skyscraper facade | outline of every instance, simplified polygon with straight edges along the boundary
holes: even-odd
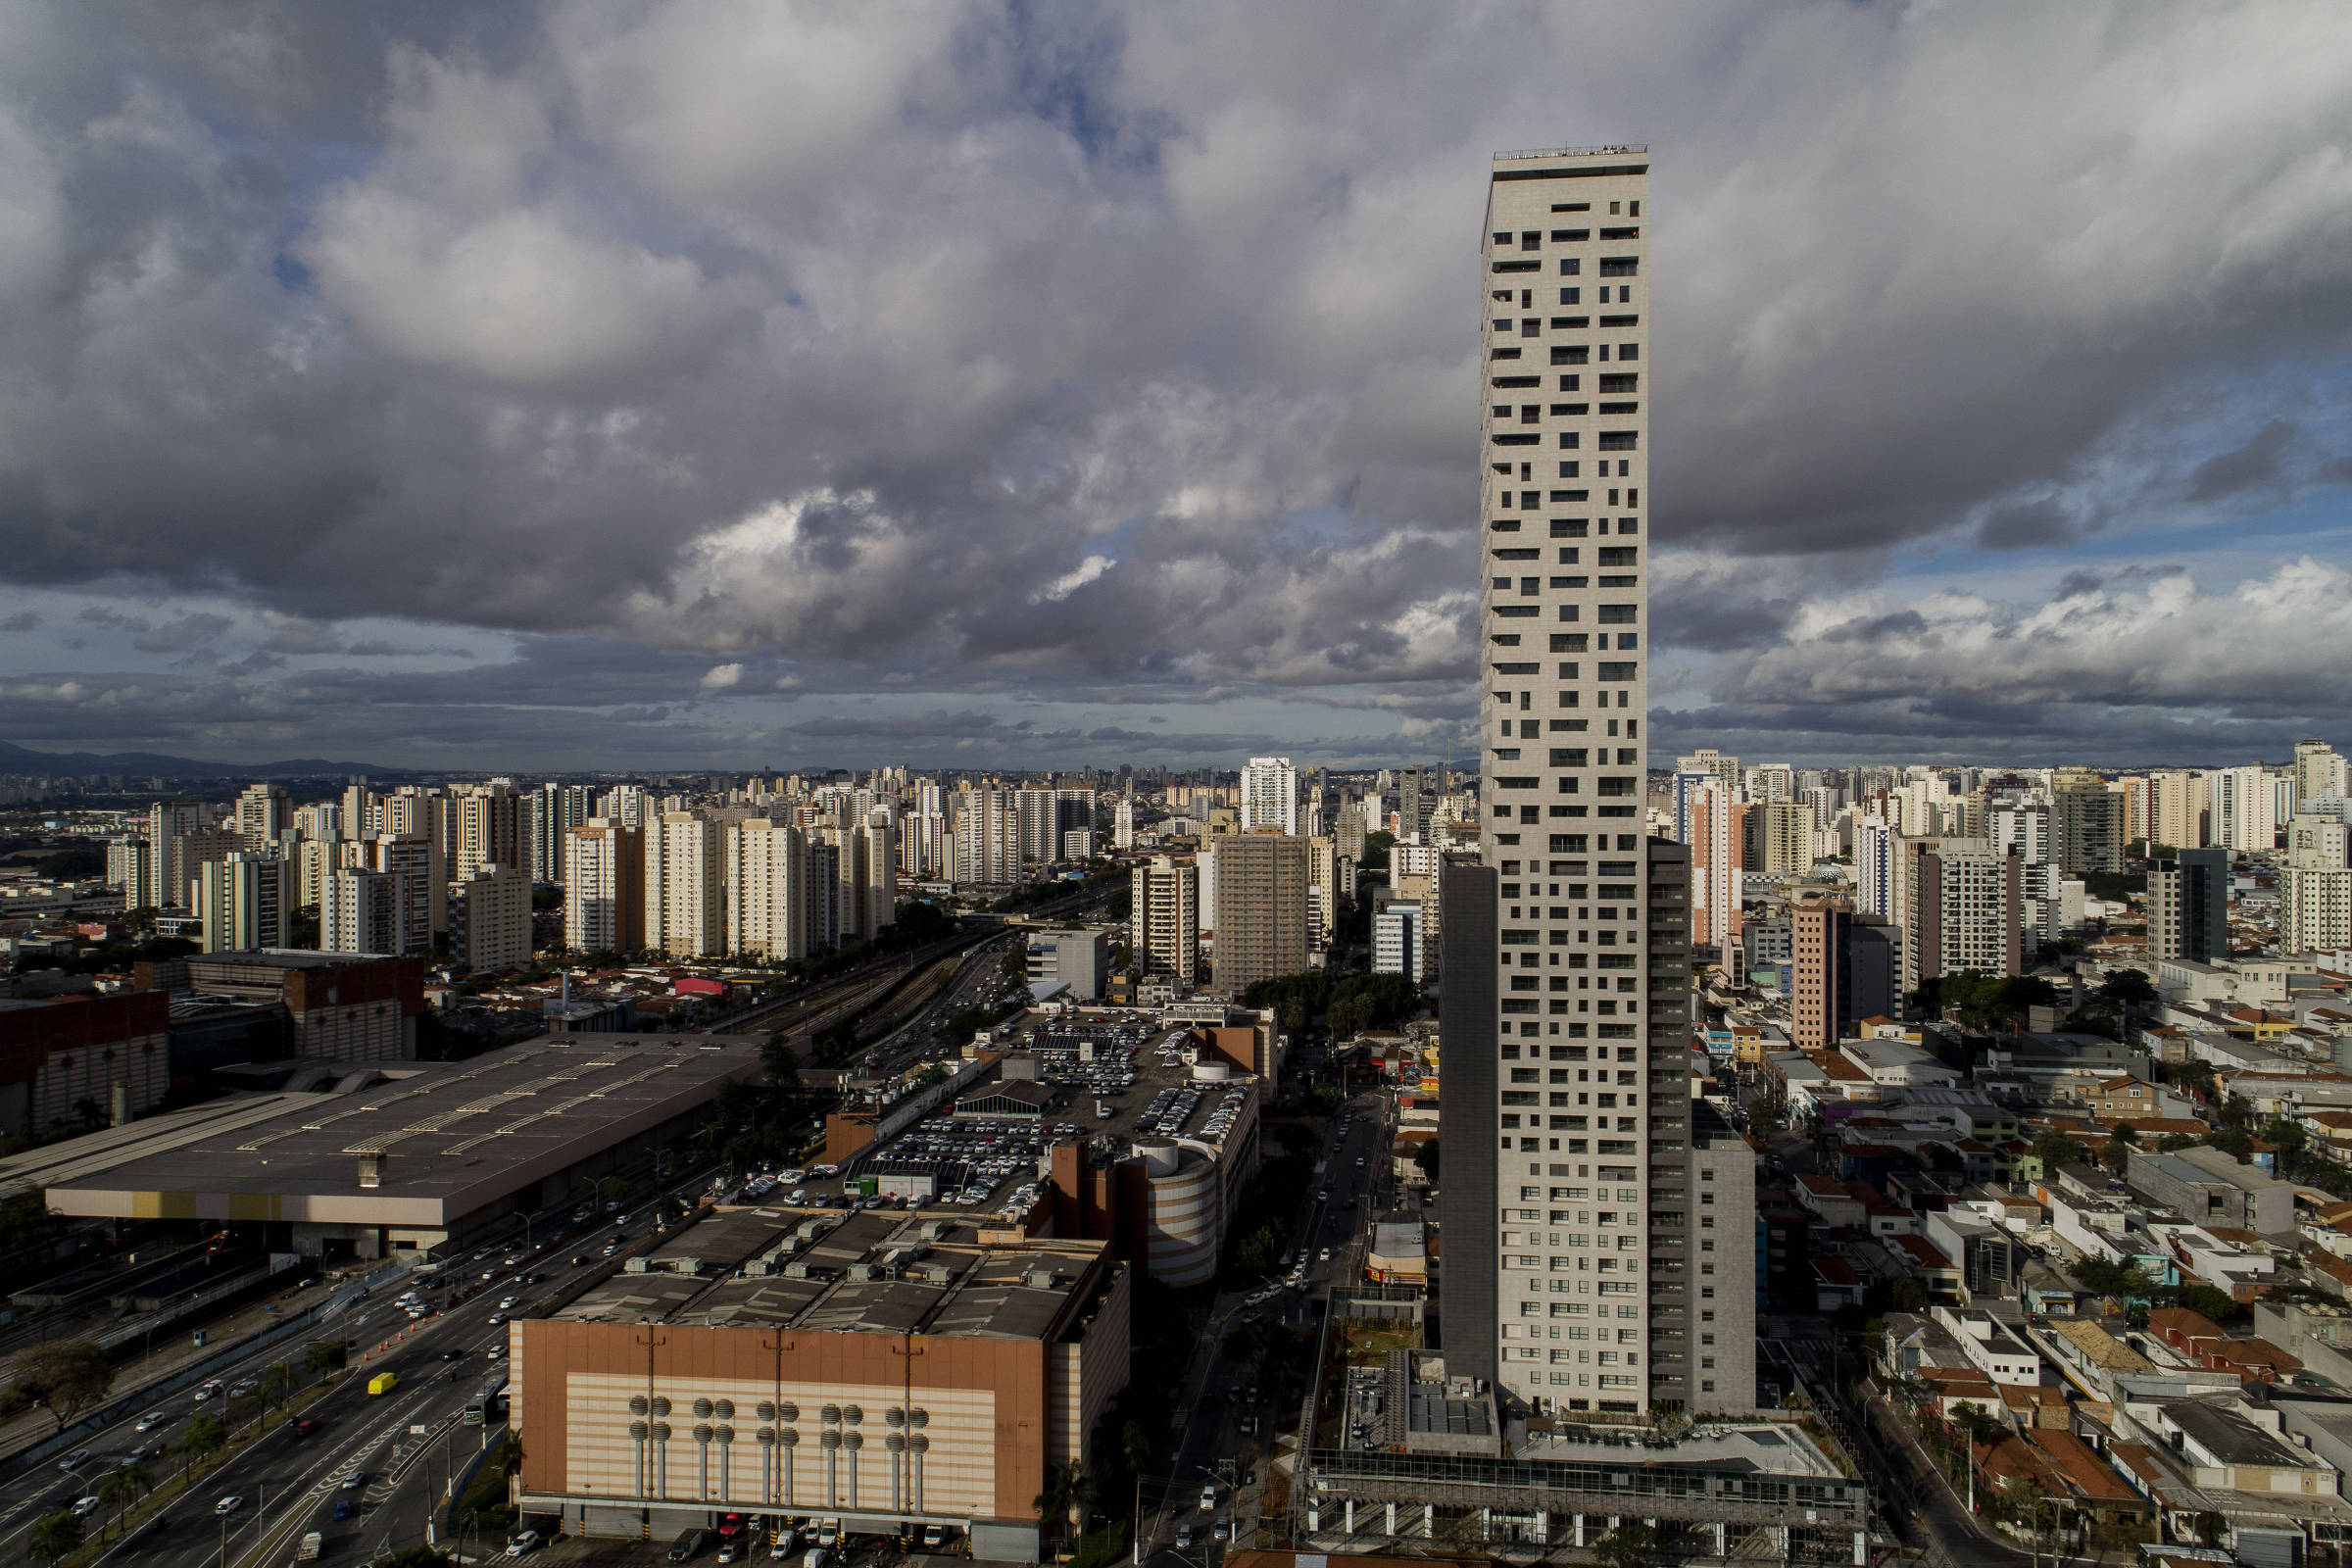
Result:
[[[1637,148],[1498,155],[1492,168],[1480,267],[1487,380],[1482,435],[1481,867],[1441,864],[1447,1089],[1441,1117],[1447,1166],[1443,1208],[1449,1245],[1446,1344],[1449,1372],[1492,1377],[1507,1403],[1571,1421],[1604,1422],[1753,1405],[1752,1161],[1747,1147],[1688,1096],[1691,851],[1644,834],[1647,438],[1646,153]]]

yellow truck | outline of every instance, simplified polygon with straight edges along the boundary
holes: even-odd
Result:
[[[399,1380],[397,1373],[383,1372],[372,1377],[368,1384],[368,1393],[371,1396],[380,1396],[390,1393],[397,1387]]]

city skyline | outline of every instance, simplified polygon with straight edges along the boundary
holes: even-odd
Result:
[[[1463,481],[1477,370],[1456,316],[1476,174],[1494,149],[1639,138],[1671,149],[1653,252],[1675,330],[1654,438],[1676,476],[1655,498],[1650,767],[1699,745],[1790,761],[2226,766],[2344,732],[2352,605],[2343,545],[2352,290],[2338,268],[2348,115],[2352,19],[2318,9],[1798,7],[1738,18],[1698,7],[1492,12],[1436,22],[1416,9],[951,9],[844,26],[780,9],[450,6],[357,22],[300,7],[168,8],[117,18],[33,6],[0,22],[0,736],[39,751],[154,752],[236,764],[302,756],[431,771],[1240,763],[1262,753],[1344,766],[1475,759],[1477,495]]]

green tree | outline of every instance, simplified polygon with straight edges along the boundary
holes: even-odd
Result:
[[[2274,1119],[2263,1127],[2261,1134],[2262,1140],[2274,1146],[2284,1160],[2291,1160],[2303,1154],[2308,1147],[2309,1135],[2300,1123],[2282,1117]]]
[[[2232,1126],[2223,1128],[2207,1135],[2203,1140],[2206,1145],[2230,1154],[2241,1164],[2250,1163],[2253,1152],[2253,1135],[2241,1127]]]
[[[265,1406],[283,1402],[291,1391],[294,1383],[294,1373],[289,1363],[277,1360],[267,1367],[258,1380],[260,1393]]]
[[[2154,1005],[2158,999],[2157,990],[2144,972],[2135,968],[2126,968],[2111,972],[2095,990],[2094,995],[2101,1002],[2123,1014]]]
[[[2152,1300],[2161,1289],[2141,1268],[2099,1257],[2086,1257],[2072,1270],[2076,1281],[2088,1291],[2120,1300],[2135,1299]]]
[[[312,904],[298,906],[288,918],[288,942],[295,949],[314,950],[318,947],[321,936],[321,921],[319,906]]]
[[[38,1519],[27,1532],[26,1550],[28,1555],[54,1564],[64,1556],[79,1547],[83,1540],[82,1522],[68,1509],[61,1509]]]
[[[1435,1186],[1439,1181],[1440,1157],[1440,1140],[1433,1138],[1420,1143],[1413,1155],[1414,1162],[1427,1182]]]
[[[1642,1520],[1627,1520],[1601,1540],[1594,1548],[1597,1555],[1612,1568],[1642,1568],[1656,1557],[1660,1545],[1654,1527]]]
[[[339,1342],[315,1342],[308,1346],[306,1352],[306,1370],[316,1376],[323,1376],[343,1366],[346,1353],[344,1346]]]
[[[1094,1502],[1093,1488],[1078,1465],[1065,1462],[1049,1463],[1045,1474],[1043,1491],[1033,1500],[1042,1528],[1048,1534],[1083,1534],[1085,1515]]]
[[[2090,1161],[2090,1152],[2086,1146],[2057,1128],[2048,1128],[2037,1135],[2031,1146],[2032,1152],[2041,1162],[2045,1172]]]
[[[80,1411],[102,1398],[112,1386],[112,1370],[105,1348],[89,1339],[51,1342],[23,1348],[10,1358],[11,1382],[0,1409],[18,1410],[36,1405],[46,1408],[61,1433]]]
[[[122,1515],[139,1494],[141,1478],[127,1474],[129,1467],[125,1466],[111,1471],[99,1480],[95,1493],[103,1506],[112,1516],[114,1522],[119,1523]]]
[[[2200,1545],[2218,1549],[2228,1529],[2226,1518],[2219,1512],[2208,1510],[2196,1514],[2194,1526]]]
[[[219,1420],[210,1415],[199,1415],[192,1418],[182,1430],[176,1446],[182,1457],[184,1471],[200,1465],[226,1446],[228,1435]]]
[[[635,1191],[635,1182],[616,1176],[608,1176],[599,1183],[599,1192],[606,1200],[615,1202],[626,1202]]]
[[[2201,1280],[2182,1284],[2178,1290],[2178,1304],[2218,1324],[2239,1315],[2241,1309],[2232,1295]]]

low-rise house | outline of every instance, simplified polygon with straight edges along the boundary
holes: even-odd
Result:
[[[1996,1384],[2037,1386],[2041,1381],[2042,1363],[2040,1353],[2006,1323],[1978,1308],[1937,1305],[1931,1309],[1931,1317],[1950,1333],[1967,1358]]]

